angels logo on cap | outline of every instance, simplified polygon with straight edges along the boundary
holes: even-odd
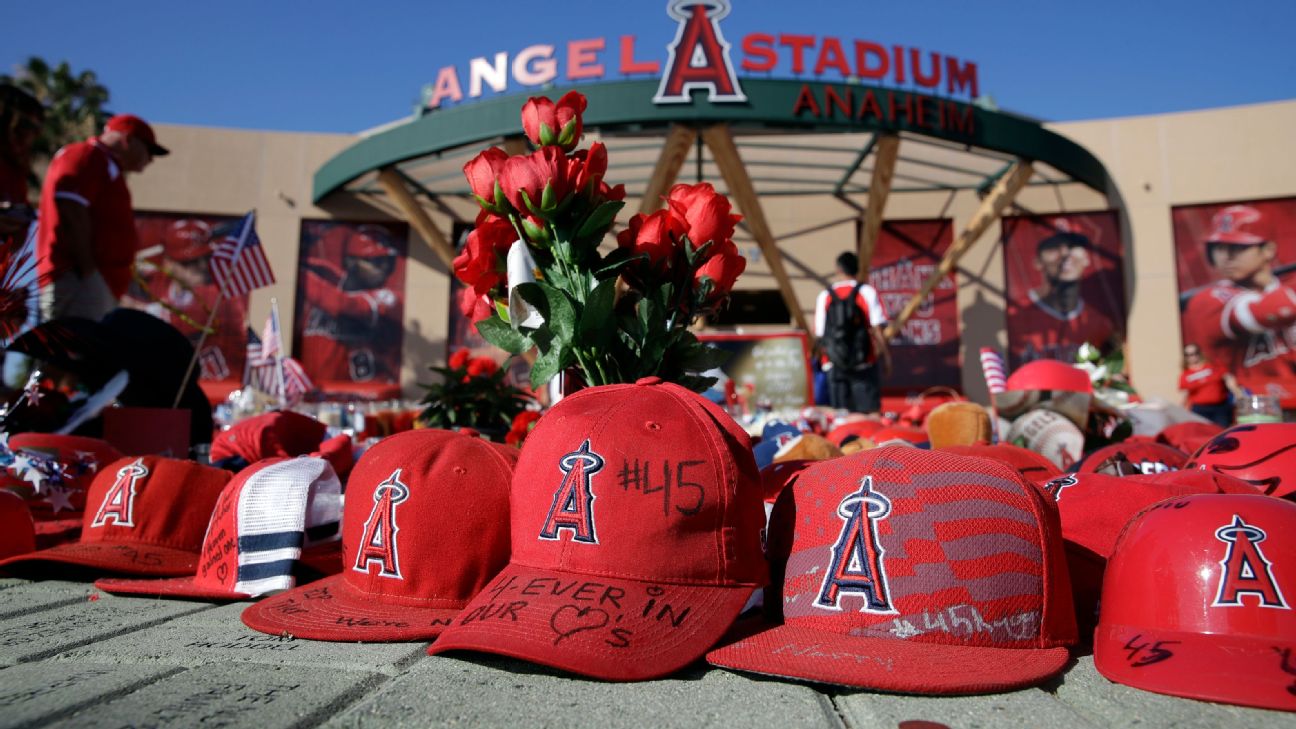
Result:
[[[935,694],[979,693],[1031,686],[1063,669],[1076,632],[1056,510],[1043,495],[1003,462],[902,447],[882,447],[811,465],[781,495],[771,515],[768,553],[774,578],[765,606],[781,606],[784,623],[708,653],[707,661],[718,666],[768,675],[889,691]]]
[[[159,595],[216,600],[240,600],[295,586],[294,570],[303,552],[331,553],[337,538],[341,504],[341,486],[329,463],[321,458],[265,459],[243,470],[224,487],[208,525],[196,575],[176,578],[147,580],[97,579],[95,586],[115,594]]]
[[[79,543],[63,544],[0,562],[0,567],[11,572],[21,567],[25,574],[54,562],[134,575],[169,576],[191,575],[196,572],[207,524],[223,488],[232,476],[229,472],[192,462],[155,456],[121,459],[101,469],[87,492],[83,527]]]
[[[440,634],[507,561],[509,551],[508,502],[516,450],[492,444],[468,432],[422,429],[388,436],[366,451],[350,474],[343,520],[341,573],[267,598],[242,612],[242,621],[253,629],[273,635],[287,634],[314,640],[381,642],[431,639]]]
[[[761,484],[748,437],[727,413],[697,394],[653,377],[632,384],[593,387],[564,398],[540,420],[525,442],[514,477],[511,498],[512,554],[508,564],[428,650],[434,654],[461,649],[498,653],[606,680],[640,680],[666,675],[699,658],[728,629],[754,591],[767,579],[760,543],[764,514]]]
[[[1257,494],[1198,494],[1160,501],[1138,514],[1122,532],[1109,562],[1103,587],[1100,622],[1095,633],[1094,657],[1097,670],[1111,680],[1153,692],[1205,700],[1291,711],[1296,710],[1296,616],[1290,601],[1296,592],[1296,504]]]

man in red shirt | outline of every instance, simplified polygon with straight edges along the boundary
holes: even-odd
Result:
[[[1035,265],[1042,278],[1041,286],[1029,291],[1027,302],[1010,302],[1008,308],[1010,365],[1014,367],[1038,359],[1054,359],[1074,363],[1080,346],[1086,343],[1102,348],[1112,336],[1114,328],[1109,316],[1086,303],[1081,294],[1081,283],[1091,262],[1091,243],[1088,237],[1067,227],[1038,242]]]
[[[64,146],[53,158],[43,183],[37,249],[41,294],[42,320],[65,316],[77,316],[97,320],[112,310],[130,285],[131,269],[138,245],[130,194],[125,181],[125,173],[140,172],[155,158],[169,152],[157,143],[152,128],[138,116],[118,115],[110,118],[102,136]]]
[[[1179,389],[1184,392],[1184,405],[1194,412],[1225,428],[1232,424],[1233,416],[1229,394],[1240,394],[1232,374],[1204,360],[1200,348],[1193,343],[1184,347],[1184,368],[1179,381]]]
[[[859,267],[858,255],[848,251],[837,256],[835,271],[830,288],[819,293],[815,305],[815,339],[823,339],[826,330],[831,291],[839,299],[846,299],[858,284],[857,304],[864,313],[864,319],[869,325],[869,335],[872,345],[867,365],[853,372],[836,371],[824,356],[823,365],[827,369],[831,404],[834,408],[863,413],[879,412],[881,404],[881,377],[891,375],[891,358],[886,339],[881,332],[889,318],[874,287],[866,283],[861,284],[856,281]]]
[[[1182,318],[1185,343],[1198,345],[1207,361],[1222,367],[1236,377],[1240,385],[1256,393],[1264,393],[1278,397],[1284,409],[1296,408],[1296,325],[1296,291],[1279,281],[1272,268],[1277,251],[1276,243],[1260,233],[1261,215],[1255,208],[1233,204],[1221,210],[1212,218],[1212,231],[1206,241],[1207,260],[1224,277],[1194,294],[1187,304]]]

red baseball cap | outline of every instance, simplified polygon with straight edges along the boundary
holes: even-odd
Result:
[[[89,488],[80,541],[0,561],[0,568],[12,572],[21,567],[26,573],[52,562],[127,574],[169,576],[193,574],[197,569],[205,528],[219,495],[231,476],[229,472],[187,461],[154,456],[121,459],[101,469]]]
[[[151,126],[138,116],[126,114],[119,114],[110,118],[106,124],[105,129],[119,132],[138,139],[146,145],[151,155],[155,157],[165,156],[169,154],[169,150],[157,143],[155,134]]]
[[[1193,454],[1203,445],[1216,435],[1226,429],[1216,424],[1207,422],[1189,421],[1169,425],[1162,429],[1156,436],[1156,440],[1176,448],[1188,454]]]
[[[1181,470],[1189,459],[1189,455],[1174,447],[1160,443],[1142,440],[1114,443],[1094,451],[1085,457],[1076,470],[1083,473],[1102,472],[1114,475],[1151,474]]]
[[[1071,392],[1092,393],[1092,384],[1088,374],[1083,370],[1075,366],[1058,360],[1048,359],[1039,359],[1027,363],[1017,368],[1006,380],[1006,388],[1011,391],[1030,390],[1055,390]]]
[[[38,522],[73,518],[79,523],[86,501],[86,491],[100,468],[121,458],[122,454],[106,441],[91,437],[37,433],[18,433],[8,438],[7,447],[14,457],[13,462],[0,471],[0,489],[14,492],[26,501],[32,517]],[[6,446],[0,445],[0,453]]]
[[[0,490],[0,559],[30,553],[36,549],[34,524],[30,513],[24,501],[18,495]]]
[[[266,459],[244,469],[224,487],[209,522],[196,575],[169,579],[133,580],[107,578],[96,580],[95,587],[116,594],[132,594],[222,600],[242,600],[295,586],[294,567],[304,548],[337,540],[341,506],[341,484],[328,462],[320,458]]]
[[[1089,472],[1068,474],[1036,482],[1040,489],[1057,503],[1077,615],[1083,635],[1087,635],[1095,624],[1104,571],[1122,529],[1140,510],[1166,499],[1201,493],[1257,493],[1254,487],[1230,477],[1196,471],[1177,471],[1121,477],[1102,473]]]
[[[1188,469],[1211,470],[1243,480],[1255,486],[1267,495],[1296,500],[1296,427],[1296,423],[1265,423],[1234,426],[1216,435],[1198,450],[1183,468]]]
[[[384,229],[373,225],[362,225],[349,235],[343,248],[344,256],[367,258],[380,258],[394,256],[396,251],[387,243],[390,234]]]
[[[210,253],[211,226],[204,221],[197,219],[188,218],[174,221],[167,229],[163,239],[163,249],[166,256],[174,261],[185,262],[197,259]]]
[[[210,452],[210,460],[214,464],[233,458],[250,464],[266,458],[279,457],[293,457],[308,454],[319,450],[328,426],[314,418],[291,411],[272,411],[240,421],[214,438]]]
[[[887,426],[882,421],[859,418],[835,425],[829,432],[827,436],[830,441],[839,447],[845,443],[848,438],[869,438],[876,432]]]
[[[1291,711],[1296,710],[1296,693],[1292,690],[1296,661],[1296,539],[1296,504],[1263,496],[1202,494],[1159,502],[1143,511],[1126,527],[1115,548],[1104,580],[1100,620],[1094,639],[1095,667],[1108,679],[1148,691],[1196,699]]]
[[[879,690],[940,695],[993,692],[1037,684],[1064,669],[1076,632],[1057,511],[1044,495],[1005,464],[996,461],[900,447],[882,447],[810,466],[780,498],[770,519],[768,552],[775,579],[765,605],[782,607],[784,623],[713,651],[706,658],[714,665],[768,675]],[[779,566],[786,564],[780,596]]]
[[[524,443],[513,484],[511,507],[513,552],[508,565],[428,650],[432,654],[464,648],[502,654],[606,680],[641,680],[664,676],[700,658],[732,624],[756,588],[768,579],[761,543],[764,514],[761,486],[747,434],[721,408],[685,388],[649,376],[631,384],[591,387],[564,398],[539,421]]]
[[[342,573],[263,600],[242,612],[243,623],[260,632],[318,640],[371,642],[425,640],[436,637],[508,561],[508,496],[514,461],[506,452],[473,435],[425,428],[388,436],[366,451],[350,474],[343,520]]]
[[[1262,217],[1259,211],[1252,207],[1243,205],[1232,205],[1222,209],[1212,216],[1212,229],[1207,238],[1207,244],[1219,243],[1237,245],[1253,245],[1267,242],[1267,238],[1259,234],[1257,230]]]
[[[941,447],[937,450],[955,455],[994,459],[1011,466],[1029,481],[1046,480],[1061,475],[1062,471],[1052,461],[1040,454],[1023,447],[1008,443],[999,443],[994,445],[980,444]]]

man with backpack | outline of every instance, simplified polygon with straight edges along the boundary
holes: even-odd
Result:
[[[818,296],[815,305],[815,334],[824,357],[824,367],[827,371],[831,404],[833,408],[862,413],[879,412],[881,402],[881,375],[890,376],[891,357],[881,328],[887,323],[887,315],[874,286],[856,281],[859,268],[858,256],[848,251],[838,255],[831,285]]]

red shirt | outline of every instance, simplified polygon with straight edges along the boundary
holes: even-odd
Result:
[[[332,264],[318,259],[308,259],[301,272],[305,286],[304,324],[301,329],[301,345],[297,352],[303,368],[316,383],[335,381],[366,382],[399,382],[403,307],[400,297],[389,289],[343,291],[341,282],[345,275]]]
[[[1284,409],[1296,408],[1296,325],[1267,329],[1257,322],[1248,327],[1238,325],[1237,312],[1249,310],[1246,303],[1262,294],[1224,279],[1194,294],[1182,316],[1185,343],[1198,344],[1206,360],[1235,375],[1240,385],[1254,392],[1270,394],[1279,398]]]
[[[1223,371],[1208,364],[1204,364],[1186,369],[1181,375],[1178,388],[1187,392],[1189,405],[1217,405],[1226,402],[1228,397],[1228,391],[1224,381]]]
[[[129,286],[132,266],[138,243],[130,195],[123,172],[108,150],[96,139],[67,145],[56,153],[47,171],[42,190],[37,248],[38,272],[42,281],[48,281],[68,271],[75,270],[74,251],[54,236],[60,220],[55,199],[69,200],[85,206],[90,212],[92,250],[95,263],[113,294],[120,298]]]
[[[874,287],[867,283],[859,286],[856,302],[870,324],[875,327],[885,326],[888,320],[888,315]],[[828,289],[819,293],[815,305],[814,333],[817,338],[822,338],[825,332],[827,315],[830,302]],[[840,299],[847,297],[855,287],[857,282],[853,279],[833,282],[831,288],[833,295]],[[877,351],[871,351],[869,358],[870,363],[877,360]],[[822,362],[826,364],[829,359],[826,354],[822,356]]]
[[[1033,298],[1028,302],[1010,304],[1007,311],[1010,363],[1014,368],[1028,362],[1043,358],[1075,363],[1079,347],[1086,342],[1099,347],[1107,343],[1114,330],[1113,321],[1105,314],[1081,301],[1077,308],[1069,312],[1060,312]]]

